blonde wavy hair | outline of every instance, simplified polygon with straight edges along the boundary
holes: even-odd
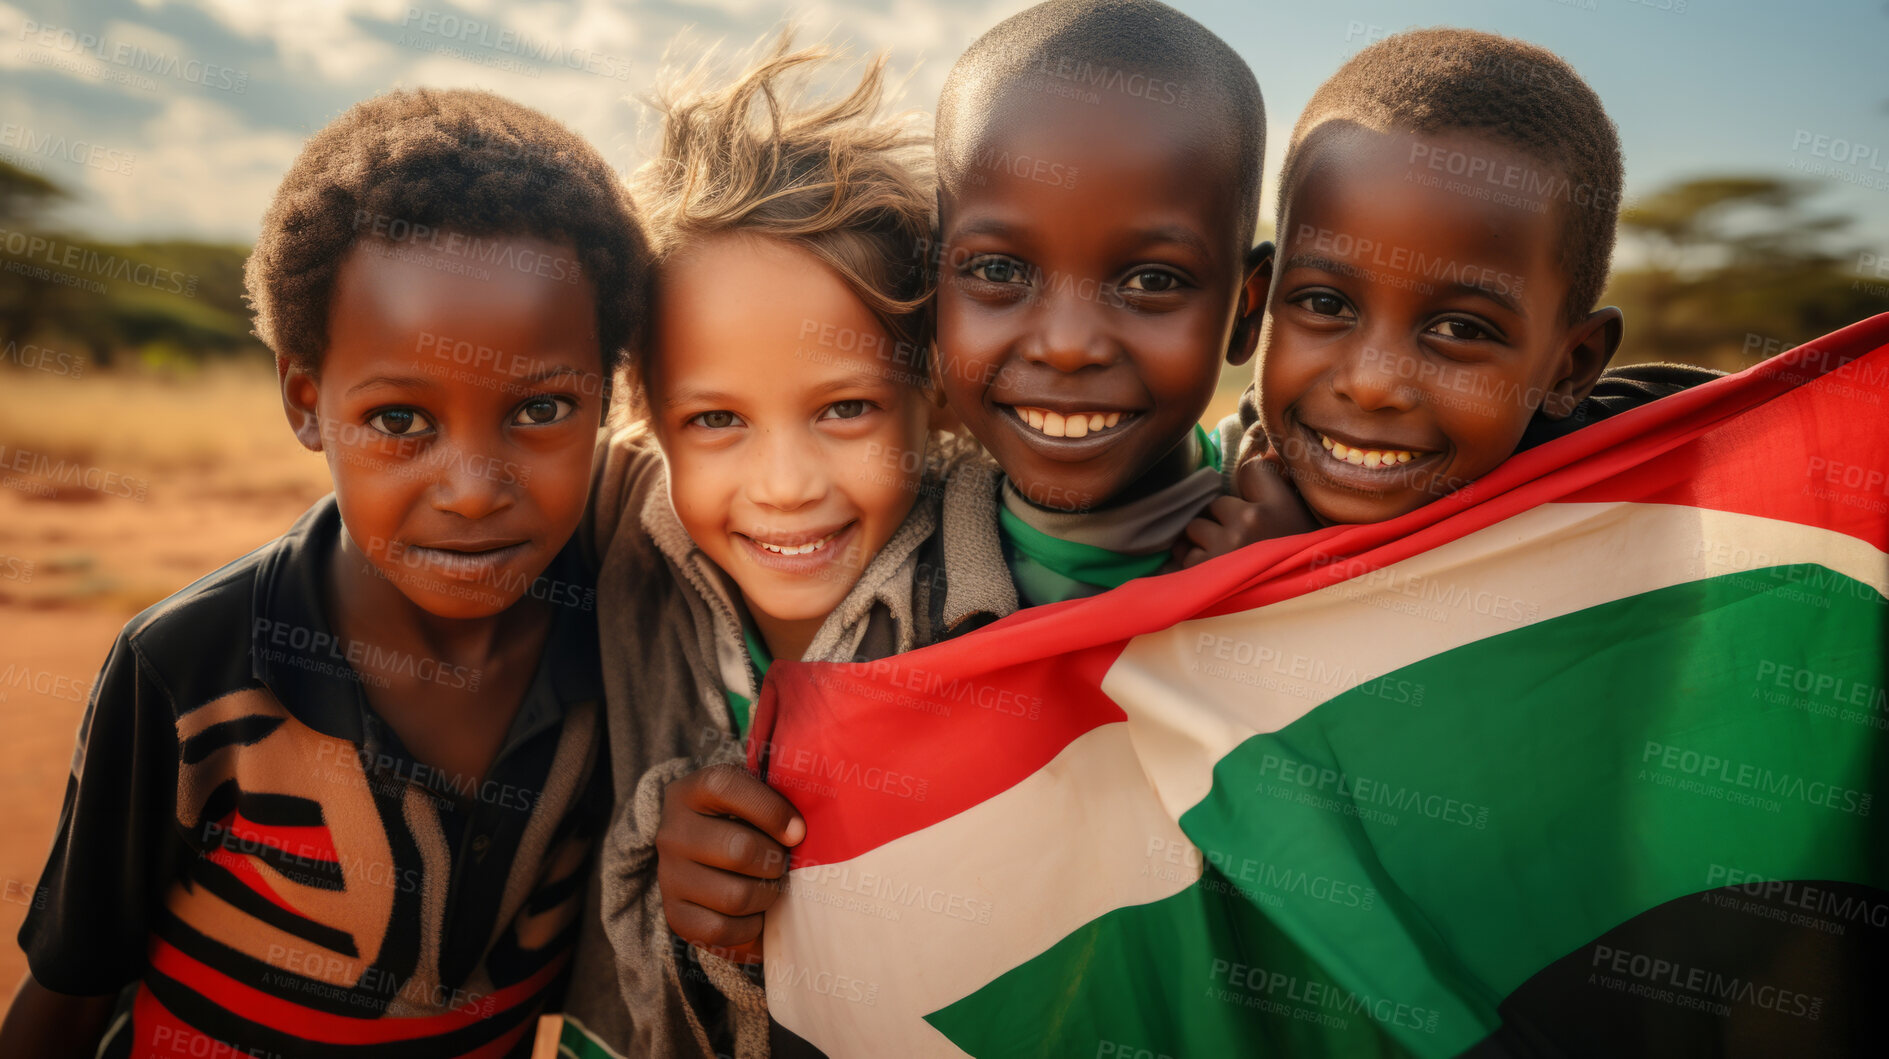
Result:
[[[897,341],[908,344],[921,374],[930,337],[928,257],[932,244],[935,189],[930,130],[922,114],[884,114],[886,56],[875,55],[852,90],[829,102],[810,98],[805,83],[839,65],[841,54],[823,45],[794,50],[789,29],[761,48],[758,60],[731,82],[715,88],[705,57],[690,72],[659,87],[652,105],[660,119],[660,149],[632,176],[632,193],[656,258],[659,284],[663,262],[707,236],[738,232],[778,239],[810,253],[833,270]],[[632,358],[630,392],[640,395],[643,364]]]

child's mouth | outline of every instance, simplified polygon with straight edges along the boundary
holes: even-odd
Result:
[[[460,580],[476,580],[492,576],[501,568],[525,551],[527,541],[484,541],[480,542],[450,542],[433,545],[408,545],[404,553],[411,558],[402,560],[402,565],[423,564],[445,577]]]
[[[1048,437],[1077,439],[1116,428],[1126,417],[1132,419],[1134,413],[1124,413],[1120,411],[1102,411],[1059,413],[1045,408],[1026,406],[1010,406],[1012,413],[1032,429]]]
[[[838,536],[841,530],[836,530],[817,539],[795,544],[781,544],[751,537],[759,547],[773,553],[788,556],[794,556],[811,554],[822,549]]]
[[[1418,460],[1431,454],[1426,450],[1419,450],[1388,448],[1368,448],[1349,445],[1338,441],[1321,432],[1314,431],[1319,438],[1322,446],[1333,460],[1369,469],[1388,468]]]
[[[1344,441],[1302,421],[1296,424],[1296,433],[1286,440],[1290,451],[1284,454],[1305,478],[1303,485],[1316,484],[1349,492],[1376,495],[1413,488],[1427,489],[1432,476],[1441,470],[1449,457],[1444,450],[1408,447],[1408,443],[1354,437]]]
[[[775,533],[764,537],[740,533],[733,534],[747,546],[747,553],[757,564],[780,573],[792,575],[808,575],[824,567],[843,553],[842,544],[850,539],[858,525],[856,519],[830,531],[797,534]]]

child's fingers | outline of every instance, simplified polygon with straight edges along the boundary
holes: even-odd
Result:
[[[1235,476],[1235,483],[1242,496],[1253,504],[1253,515],[1263,514],[1265,524],[1264,537],[1286,536],[1315,529],[1319,525],[1292,484],[1284,460],[1276,453],[1269,450],[1261,456],[1239,466]]]
[[[1169,563],[1175,569],[1188,569],[1211,557],[1205,549],[1195,546],[1177,546],[1175,558]]]
[[[700,864],[758,879],[777,879],[786,873],[788,856],[785,848],[757,829],[739,820],[687,813],[665,821],[658,831],[656,841],[660,862]]]
[[[1269,449],[1264,456],[1250,460],[1238,466],[1235,473],[1235,484],[1241,497],[1252,503],[1271,505],[1285,503],[1298,504],[1297,494],[1285,478],[1283,463]]]
[[[659,868],[659,879],[666,902],[671,898],[697,906],[729,919],[740,919],[765,913],[775,902],[781,893],[781,883],[777,880],[758,879],[718,869],[704,864],[684,861],[669,863]]]
[[[676,935],[693,944],[718,952],[754,944],[760,940],[765,918],[760,914],[744,917],[728,917],[691,902],[680,900],[665,900],[664,907],[670,928]]]
[[[1210,517],[1197,517],[1189,522],[1183,530],[1183,539],[1197,549],[1203,550],[1212,555],[1223,554],[1233,542],[1233,536],[1224,523],[1223,513],[1220,508],[1221,502],[1230,500],[1235,504],[1243,503],[1236,498],[1222,497],[1215,501],[1213,507],[1209,509]]]
[[[734,816],[756,827],[783,845],[796,846],[805,836],[805,823],[791,802],[744,769],[730,764],[721,764],[702,769],[679,783],[689,783],[688,799],[690,808],[701,814]]]

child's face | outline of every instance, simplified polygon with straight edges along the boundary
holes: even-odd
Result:
[[[938,371],[950,408],[992,454],[1021,494],[1042,506],[1072,511],[1130,499],[1188,473],[1182,443],[1211,400],[1222,362],[1242,363],[1251,349],[1231,340],[1242,303],[1248,233],[1238,231],[1237,160],[1203,109],[1189,110],[1107,91],[1094,103],[1046,94],[1006,105],[968,146],[966,170],[942,191],[937,329]],[[1263,288],[1255,280],[1252,301],[1256,307]]]
[[[1380,134],[1354,128],[1317,134],[1284,210],[1258,371],[1262,428],[1306,502],[1326,522],[1369,523],[1405,514],[1489,472],[1512,454],[1538,407],[1563,417],[1591,386],[1618,338],[1617,314],[1597,313],[1572,326],[1561,313],[1569,282],[1558,264],[1563,203],[1547,196],[1532,199],[1425,164],[1438,157],[1464,171],[1542,175],[1543,163],[1507,146],[1473,135]],[[1594,330],[1603,315],[1614,325]]]
[[[594,298],[589,282],[547,278],[528,268],[488,267],[485,279],[463,273],[463,258],[376,243],[356,245],[339,269],[329,313],[329,343],[316,376],[291,366],[282,373],[285,403],[302,443],[325,453],[348,537],[376,572],[422,609],[442,617],[469,618],[493,615],[515,603],[571,537],[583,513],[604,397]],[[493,240],[518,261],[575,259],[570,248],[523,238]]]
[[[667,459],[674,508],[696,545],[735,581],[765,637],[793,624],[802,637],[817,629],[900,525],[916,499],[928,427],[922,380],[876,318],[835,273],[808,252],[776,240],[735,234],[712,237],[664,262],[648,382],[654,429]]]

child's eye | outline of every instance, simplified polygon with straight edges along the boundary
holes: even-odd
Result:
[[[698,414],[690,419],[689,423],[716,430],[724,429],[734,426],[740,421],[738,416],[731,412],[723,410],[717,410]]]
[[[576,404],[568,398],[545,396],[530,399],[523,403],[512,421],[512,425],[543,425],[557,422],[569,417],[575,410]]]
[[[1429,329],[1430,333],[1453,339],[1464,341],[1474,341],[1496,337],[1490,329],[1473,321],[1460,318],[1449,318],[1439,321]]]
[[[1003,284],[1019,284],[1027,282],[1026,271],[1021,263],[1009,258],[999,257],[991,257],[974,262],[967,269],[968,274],[988,282]]]
[[[424,433],[432,428],[431,421],[422,413],[412,408],[391,408],[374,413],[366,422],[369,427],[387,435],[398,437],[413,436],[417,433]],[[424,425],[416,432],[416,424]]]
[[[836,402],[828,406],[820,418],[827,419],[849,420],[864,415],[872,406],[869,402],[858,399]]]
[[[1347,307],[1343,299],[1333,294],[1320,292],[1311,292],[1292,299],[1292,303],[1296,304],[1315,315],[1335,317],[1345,315]]]
[[[1181,283],[1180,278],[1171,273],[1163,270],[1143,270],[1131,276],[1122,289],[1140,291],[1150,293],[1162,293],[1176,289]]]

